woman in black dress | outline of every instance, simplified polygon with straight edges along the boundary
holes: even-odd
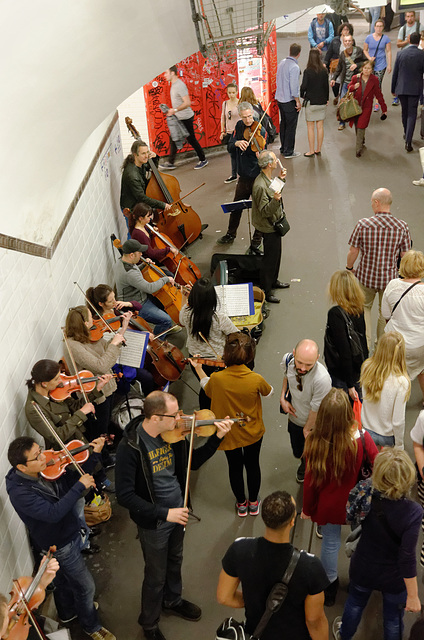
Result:
[[[319,49],[311,49],[309,55],[308,63],[304,73],[300,93],[304,99],[305,113],[307,128],[309,148],[309,152],[304,153],[304,156],[309,157],[316,155],[320,155],[324,136],[324,122],[329,95],[328,71],[322,62]],[[316,126],[316,146],[315,143],[315,124]]]

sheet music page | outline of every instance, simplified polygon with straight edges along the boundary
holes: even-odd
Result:
[[[244,283],[242,284],[220,285],[215,286],[215,291],[220,302],[222,311],[231,317],[235,316],[254,315],[253,287],[252,283]]]
[[[140,331],[133,331],[128,328],[125,333],[126,347],[122,346],[120,355],[117,361],[118,364],[124,365],[137,368],[142,368],[144,364],[145,354],[149,338],[148,332]]]

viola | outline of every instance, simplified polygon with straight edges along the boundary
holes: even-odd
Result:
[[[243,135],[244,139],[248,141],[249,144],[252,151],[256,153],[262,151],[266,145],[266,141],[265,137],[261,135],[261,122],[255,122],[250,126],[245,128]]]
[[[74,439],[67,443],[68,454],[65,450],[56,451],[52,449],[46,450],[43,453],[46,458],[46,469],[40,472],[43,478],[52,481],[56,480],[65,473],[67,465],[72,464],[72,461],[69,452],[71,454],[75,461],[81,464],[87,461],[90,454],[89,450],[91,445],[89,444],[84,444],[81,440]]]
[[[9,622],[6,635],[9,640],[25,640],[28,636],[30,629],[30,621],[32,622],[37,633],[41,640],[48,640],[33,617],[31,611],[35,610],[41,605],[45,597],[45,589],[40,586],[40,582],[43,575],[47,568],[48,563],[56,550],[56,546],[52,546],[46,556],[46,561],[41,564],[35,577],[25,576],[13,581],[13,588],[10,594],[11,597],[7,606]]]
[[[163,260],[164,266],[170,270],[174,275],[176,282],[182,285],[192,284],[201,277],[201,273],[196,264],[189,259],[189,258],[179,251],[175,256],[170,250]],[[148,224],[146,224],[146,228],[152,233],[156,248],[161,249],[169,248],[173,246],[168,236],[162,233],[159,233],[155,228]]]
[[[60,373],[60,379],[61,381],[56,389],[50,391],[49,395],[56,401],[62,401],[69,397],[73,392],[80,391],[87,393],[93,391],[100,376],[94,376],[93,373],[87,370],[82,370],[76,375],[70,376]],[[117,374],[113,374],[113,377],[122,377],[121,373]],[[79,380],[79,378],[81,381],[81,385]]]
[[[153,161],[149,159],[149,165],[152,172],[152,176],[149,181],[146,191],[146,195],[151,198],[165,202],[173,206],[171,212],[159,211],[156,222],[161,232],[167,233],[172,240],[174,244],[180,246],[184,243],[191,243],[201,235],[202,229],[202,224],[198,215],[191,206],[184,205],[180,196],[181,190],[178,180],[173,176],[160,172]],[[139,133],[133,124],[131,118],[127,117],[125,119],[128,130],[135,139],[140,139]]]
[[[225,362],[221,359],[204,358],[200,357],[190,357],[190,359],[191,360],[195,361],[200,364],[212,367],[221,368],[225,368],[226,366]],[[187,363],[189,360],[187,359],[186,360]]]
[[[195,420],[195,427],[194,431],[197,436],[209,437],[216,432],[216,427],[215,423],[224,420],[223,418],[216,418],[213,412],[207,409],[194,412]],[[193,415],[185,415],[179,418],[176,423],[175,428],[170,431],[163,432],[161,436],[163,440],[170,444],[177,442],[185,438],[191,431],[191,427],[193,419]],[[252,419],[241,412],[234,418],[228,418],[234,422],[238,423],[240,427],[245,427],[247,423]]]
[[[120,329],[121,325],[121,317],[117,316],[113,313],[107,313],[103,315],[103,321],[99,317],[95,318],[93,316],[93,325],[89,329],[91,342],[97,342],[102,338],[104,333],[109,332],[116,332]]]

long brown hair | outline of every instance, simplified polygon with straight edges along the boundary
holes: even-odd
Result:
[[[240,96],[239,103],[246,102],[250,103],[253,106],[257,104],[259,102],[254,93],[251,87],[243,87],[241,90]]]
[[[321,71],[326,68],[321,59],[321,55],[319,49],[310,49],[309,56],[307,64],[306,69],[310,69],[317,73]]]
[[[364,305],[365,297],[357,279],[350,270],[343,269],[335,272],[331,277],[329,285],[329,295],[332,301],[343,309],[348,314],[359,317],[364,312]]]
[[[148,214],[152,212],[152,208],[148,205],[144,203],[137,203],[134,208],[130,215],[129,220],[129,229],[131,234],[136,226],[136,224],[140,217],[145,218]]]
[[[90,341],[88,328],[85,324],[89,319],[89,313],[87,307],[83,306],[79,306],[70,309],[67,316],[65,328],[67,337],[82,343],[89,343]]]
[[[307,470],[311,475],[311,484],[318,488],[332,480],[336,480],[340,486],[345,475],[351,473],[356,463],[357,445],[356,440],[352,438],[352,429],[355,425],[352,407],[345,391],[333,387],[322,401],[317,416],[314,428],[305,440],[304,456],[307,462]]]

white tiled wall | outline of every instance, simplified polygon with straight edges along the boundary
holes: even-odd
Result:
[[[88,286],[103,283],[113,283],[112,274],[114,258],[109,237],[111,233],[124,237],[125,224],[119,207],[120,169],[122,162],[122,148],[119,125],[117,121],[52,259],[48,260],[12,251],[0,249],[1,317],[0,344],[1,361],[0,430],[1,445],[0,460],[0,592],[9,593],[12,578],[31,573],[32,564],[25,529],[9,502],[5,487],[4,477],[8,470],[7,449],[11,440],[32,431],[26,421],[23,409],[26,397],[25,381],[28,377],[33,363],[42,358],[59,359],[63,353],[61,331],[69,307],[84,303],[82,296],[73,283],[76,279],[84,291]]]
[[[142,140],[148,144],[150,143],[148,134],[146,110],[143,87],[140,88],[119,105],[118,110],[121,129],[121,133],[123,152],[124,158],[130,153],[130,149],[134,139],[128,131],[125,121],[125,117],[131,117],[132,123],[138,131]]]

